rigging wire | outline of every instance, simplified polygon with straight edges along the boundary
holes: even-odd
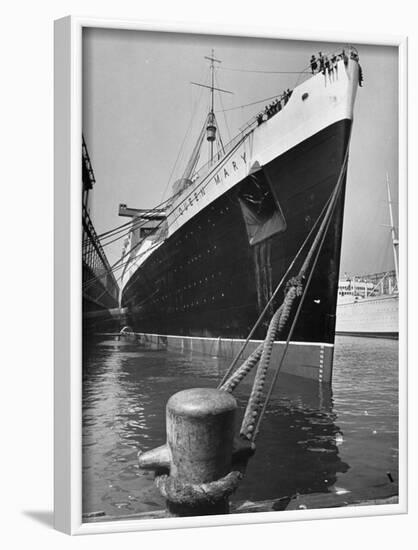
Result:
[[[321,238],[312,264],[309,273],[308,277],[305,283],[303,293],[300,300],[291,326],[288,334],[283,352],[278,366],[275,372],[258,418],[256,424],[252,440],[254,441],[259,432],[262,420],[264,416],[280,372],[287,353],[290,341],[305,299],[309,288],[310,283],[327,235],[342,188],[341,183],[345,174],[346,174],[349,148],[349,145],[347,145],[343,166],[335,190],[335,197],[332,199],[335,203],[329,205],[331,212],[326,223],[325,229]]]
[[[220,112],[222,112],[224,117],[225,124],[227,131],[228,135],[228,139],[230,142],[231,138],[231,135],[227,119],[225,114],[226,110],[224,108],[222,97],[222,95],[219,91],[218,93],[218,97],[219,95],[220,102],[222,109]],[[215,85],[216,83],[217,87],[220,87],[218,83],[218,79],[216,77],[216,73],[215,76]]]
[[[239,68],[223,67],[219,67],[220,70],[249,73],[271,74],[299,74],[303,73],[307,71],[307,67],[301,71],[275,71],[267,70],[245,69]]]
[[[229,111],[243,108],[274,99],[279,95],[275,95],[270,97],[269,97],[253,102],[226,109],[216,111],[224,113]],[[203,91],[201,88],[199,98],[196,99],[192,112],[190,123],[178,155],[180,156],[182,148],[187,137],[197,107],[200,102]],[[221,67],[217,67],[217,69],[245,72],[257,72],[258,70]],[[116,230],[127,226],[132,222],[128,222],[111,230],[110,230],[97,236],[100,238],[104,237]],[[285,71],[258,71],[262,73],[279,74],[292,74]],[[294,74],[309,74],[309,66],[301,71],[293,71]],[[163,194],[164,195],[171,179],[178,159],[177,159],[167,184],[167,186]],[[326,53],[323,55],[328,56],[336,51]],[[209,69],[205,70],[207,74]],[[229,133],[227,122],[226,125]],[[221,104],[222,102],[222,96],[221,98]],[[164,204],[165,200],[161,205]]]
[[[327,200],[318,216],[308,234],[299,248],[291,263],[290,263],[282,277],[253,326],[249,334],[232,361],[218,386],[218,389],[226,382],[243,353],[248,343],[263,320],[265,315],[271,306],[294,266],[305,247],[311,238],[315,230],[326,210],[331,200],[331,195]]]
[[[130,221],[124,224],[97,236],[101,242],[102,246],[106,246],[110,243],[103,243],[102,241],[113,237],[118,234],[123,233],[119,238],[124,238],[125,234],[127,235],[134,230],[142,226],[146,221],[139,217],[136,221]],[[162,209],[163,206],[167,206],[173,198],[173,195],[172,197],[150,209],[144,210],[143,214],[152,215],[153,212],[159,213],[157,212]]]
[[[126,228],[115,232],[114,234],[104,238],[103,240],[108,242],[101,241],[101,245],[104,247],[109,245],[113,242],[120,240],[128,236],[136,230],[141,228],[148,223],[150,218],[152,218],[153,212],[160,214],[158,210],[149,209],[151,210],[144,210],[143,215],[148,217],[141,217],[141,215],[135,219],[130,222],[131,226],[127,229]],[[116,237],[111,241],[107,241],[107,239],[113,238],[111,237]],[[164,204],[168,203],[161,203]]]
[[[123,234],[109,242],[108,242],[101,246],[107,246],[129,234],[135,229],[132,227],[125,233],[123,233],[122,229],[130,225],[132,226],[132,220],[114,229],[104,233],[99,236],[98,237],[100,243],[100,238],[110,238],[122,232]],[[307,74],[307,69],[300,71],[272,71],[256,70],[222,67],[218,67],[223,70],[227,70],[243,72],[261,73],[268,74],[298,74],[299,76],[298,81],[303,73]],[[197,106],[200,101],[202,93],[201,91],[199,98],[196,102],[191,118],[190,123],[175,163],[163,195],[165,194],[173,174],[191,126]],[[247,104],[227,109],[223,109],[220,111],[224,113],[231,110],[243,108],[273,99],[280,96],[275,95],[268,98]],[[116,266],[121,266],[117,269],[130,262],[129,261],[124,264],[119,264],[126,255],[131,253],[142,241],[139,241],[129,252],[125,254],[116,262],[111,267],[112,272]],[[193,192],[205,181],[210,174],[208,174],[197,187],[193,189]],[[138,228],[146,221],[138,220]],[[172,197],[161,203],[161,205],[167,203]],[[159,227],[161,223],[155,228],[155,232]],[[240,139],[239,144],[243,141]],[[324,55],[332,55],[328,53]]]
[[[243,142],[248,137],[246,133],[227,154],[218,165],[216,163],[215,169],[210,171],[196,186],[193,186],[189,193],[185,196],[179,204],[172,208],[172,210],[166,215],[168,216],[176,211],[180,205],[186,203],[188,198],[194,193],[204,184],[203,190],[208,186],[211,181],[213,172],[224,165],[225,163],[235,151]],[[111,269],[106,272],[113,272],[121,267],[130,263],[129,259],[123,264],[121,264],[122,260],[129,255],[142,244],[142,239],[128,251],[121,256],[111,267]],[[165,220],[163,220],[154,228],[154,234],[158,231]],[[85,282],[85,284],[92,284],[92,281],[100,277],[96,277]],[[173,221],[174,223],[180,215],[179,213],[178,215]],[[144,253],[145,254],[151,249],[147,249]],[[157,241],[157,245],[161,243],[161,241]]]
[[[293,87],[294,89],[299,84],[301,76],[305,75],[309,76],[312,74],[310,70],[310,66],[306,66],[303,70],[299,71],[277,71],[257,70],[236,68],[220,67],[218,69],[240,72],[252,73],[273,74],[294,74],[299,75]],[[268,98],[247,104],[234,107],[219,112],[226,112],[232,110],[250,106],[265,101],[278,97],[277,95]],[[334,50],[323,53],[324,57],[328,57],[337,52]]]
[[[233,107],[219,111],[220,112],[226,112],[243,108],[254,105],[280,97],[280,95],[276,94],[276,95],[266,98],[262,99],[246,104]]]
[[[189,135],[191,130],[195,115],[197,110],[197,106],[198,106],[201,100],[203,92],[203,88],[201,88],[200,93],[198,97],[195,101],[190,118],[189,124],[184,137],[179,151],[171,172],[163,193],[162,198],[164,197],[172,180],[175,170],[176,169],[183,151],[184,146]],[[204,75],[207,75],[208,69],[204,71]],[[206,81],[206,76],[204,76],[204,81]]]
[[[132,220],[131,220],[102,233],[97,235],[98,239],[102,239],[111,238],[115,234],[117,234],[124,230],[127,227],[132,224]],[[160,210],[164,206],[171,201],[174,195],[164,201],[158,204],[154,207],[147,210],[143,213],[151,213]]]
[[[106,236],[110,234],[111,237],[114,232],[117,232],[125,227],[129,226],[131,223],[131,221],[130,221],[118,226],[117,226],[100,234],[97,235],[98,239],[106,238]]]

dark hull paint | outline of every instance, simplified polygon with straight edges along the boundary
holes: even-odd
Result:
[[[284,217],[286,229],[251,247],[238,195],[249,178],[242,181],[203,210],[175,233],[148,258],[130,279],[123,292],[122,306],[127,307],[134,330],[146,333],[232,338],[245,338],[322,210],[338,180],[350,134],[351,121],[347,119],[333,124],[277,158],[263,168],[264,175]],[[346,178],[324,245],[293,336],[292,341],[334,343],[335,317]],[[253,337],[264,338],[266,329],[266,322]],[[293,276],[300,268],[296,265]]]

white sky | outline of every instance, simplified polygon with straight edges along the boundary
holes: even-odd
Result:
[[[207,111],[209,98],[190,82],[205,82],[209,77],[208,61],[204,59],[214,48],[215,57],[223,61],[216,75],[218,87],[233,91],[234,95],[222,94],[222,102],[216,97],[215,111],[242,105],[278,94],[306,78],[297,74],[274,74],[233,71],[227,69],[235,69],[297,72],[307,67],[311,53],[340,51],[344,45],[293,41],[96,29],[85,29],[83,65],[83,131],[97,181],[93,195],[92,216],[98,234],[129,221],[118,216],[118,204],[123,203],[135,208],[151,208],[167,197],[167,185],[186,133],[190,125],[192,110],[200,96],[200,111],[196,115],[183,148],[183,168]],[[341,271],[358,274],[381,271],[393,267],[389,228],[382,226],[389,223],[386,189],[386,172],[390,180],[393,200],[398,201],[398,65],[396,48],[358,45],[358,49],[365,79],[364,86],[358,89],[350,154],[346,196]],[[243,124],[267,102],[251,107],[228,111],[227,124],[221,112],[217,116],[224,142],[229,141]],[[111,264],[121,256],[122,240],[105,248]],[[394,206],[395,224],[397,219],[397,201]]]

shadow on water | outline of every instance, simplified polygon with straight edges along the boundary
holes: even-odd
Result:
[[[339,473],[346,473],[350,466],[339,457],[339,442],[342,438],[342,433],[336,422],[336,415],[333,410],[331,390],[314,382],[283,374],[279,378],[278,386],[268,406],[257,441],[257,451],[250,463],[245,477],[234,498],[235,502],[244,499],[260,500],[294,496],[298,494],[331,492]],[[244,407],[248,393],[240,391],[237,396]]]
[[[340,344],[335,363],[333,391],[316,383],[289,375],[280,375],[277,387],[268,406],[257,441],[257,449],[249,464],[246,475],[234,497],[234,501],[290,498],[298,494],[346,492],[385,496],[388,490],[388,470],[397,478],[397,409],[396,374],[397,348],[390,344],[360,343],[346,340]],[[137,453],[165,443],[165,405],[170,396],[183,389],[197,387],[216,387],[229,363],[218,358],[189,353],[182,354],[160,348],[145,347],[129,341],[101,340],[84,348],[83,389],[83,513],[101,510],[112,517],[164,508],[164,502],[154,485],[152,473],[138,470]],[[235,394],[239,405],[238,426],[241,421],[253,380],[250,375],[239,387]],[[379,360],[379,377],[374,366],[376,356]]]

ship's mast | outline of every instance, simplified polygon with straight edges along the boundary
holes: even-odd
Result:
[[[204,58],[210,60],[211,64],[210,63],[211,75],[211,112],[213,115],[214,111],[214,67],[215,67],[214,63],[216,62],[221,63],[221,61],[213,57],[214,55],[214,51],[213,48],[211,53],[212,53],[211,57],[207,56]]]
[[[210,144],[210,160],[213,161],[213,146],[216,139],[216,134],[217,128],[216,119],[214,111],[214,90],[218,91],[222,93],[226,93],[233,94],[233,92],[215,87],[214,84],[214,79],[215,63],[221,63],[221,60],[216,59],[214,56],[214,48],[211,51],[211,56],[204,56],[204,58],[210,61],[211,79],[211,85],[209,86],[195,82],[191,82],[192,84],[210,89],[211,95],[211,104],[210,111],[207,118],[207,140]]]
[[[392,244],[394,257],[394,260],[396,279],[398,283],[398,275],[399,277],[398,268],[398,264],[397,249],[399,242],[396,236],[395,228],[393,218],[392,204],[391,197],[389,181],[388,174],[386,174],[386,179],[388,196],[389,210],[390,220],[390,224],[392,240]]]
[[[214,49],[211,50],[211,56],[205,56],[205,60],[206,59],[210,61],[211,76],[211,109],[209,115],[209,124],[213,123],[212,124],[216,131],[216,127],[214,123],[214,78],[215,62],[220,63],[222,62],[219,60],[214,58]],[[210,140],[210,156],[211,162],[213,159],[213,150],[214,140]]]

